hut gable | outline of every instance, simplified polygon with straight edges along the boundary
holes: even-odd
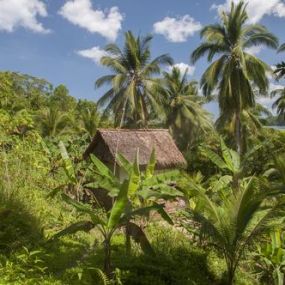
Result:
[[[178,149],[169,133],[167,129],[138,129],[134,130],[124,129],[99,129],[95,136],[83,155],[85,159],[91,154],[95,155],[106,164],[114,163],[116,153],[120,153],[130,161],[134,161],[138,149],[139,153],[139,164],[145,167],[149,160],[152,150],[155,149],[157,161],[157,169],[165,169],[183,167],[187,164],[181,152]]]

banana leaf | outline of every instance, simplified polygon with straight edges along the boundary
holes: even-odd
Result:
[[[88,221],[79,221],[81,222],[77,222],[73,224],[72,224],[61,231],[55,234],[52,238],[53,240],[66,235],[73,234],[79,231],[89,232],[95,226],[92,222]]]

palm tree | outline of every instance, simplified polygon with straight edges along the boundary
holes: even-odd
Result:
[[[285,43],[284,43],[282,44],[281,44],[278,50],[278,52],[281,52],[285,51]]]
[[[283,60],[282,62],[276,65],[276,69],[274,70],[274,74],[276,74],[276,79],[277,81],[282,78],[285,77],[285,63]]]
[[[240,128],[242,136],[241,135],[242,154],[246,153],[250,143],[250,139],[255,138],[257,136],[262,134],[264,120],[262,116],[269,113],[265,113],[265,109],[261,110],[260,104],[256,104],[254,107],[242,110],[240,113]],[[231,134],[235,132],[235,128],[236,126],[234,118],[228,121],[227,114],[223,115],[220,115],[215,124],[217,128],[221,133],[226,135]],[[234,144],[234,137],[230,140],[231,144]]]
[[[98,110],[94,110],[86,109],[84,113],[81,114],[81,120],[82,128],[90,137],[91,138],[95,135],[98,125],[99,127],[100,117],[97,111]]]
[[[279,98],[274,102],[272,106],[273,108],[277,108],[277,112],[278,116],[284,120],[285,120],[285,88],[280,88],[271,92],[271,96],[273,97],[277,95],[279,95]]]
[[[125,33],[125,44],[121,50],[116,44],[110,44],[106,46],[105,51],[110,54],[101,58],[101,64],[111,69],[114,74],[103,76],[96,81],[96,88],[106,84],[111,85],[111,88],[98,100],[98,105],[105,108],[104,115],[112,113],[114,117],[116,126],[128,123],[136,127],[147,127],[149,115],[151,112],[159,110],[155,97],[149,91],[156,82],[153,76],[160,73],[160,66],[164,64],[172,64],[172,59],[166,54],[159,56],[153,60],[151,59],[150,44],[153,36],[139,37],[135,38],[131,32]]]
[[[204,27],[201,32],[201,36],[204,40],[199,47],[194,50],[191,57],[193,62],[195,62],[206,54],[209,62],[216,56],[221,56],[211,64],[204,73],[201,80],[201,85],[205,95],[210,95],[214,90],[218,90],[218,101],[220,109],[220,113],[223,124],[230,123],[234,123],[235,139],[238,152],[243,154],[242,142],[241,111],[255,106],[255,99],[253,87],[257,88],[262,95],[268,90],[268,80],[266,76],[266,71],[270,69],[268,65],[256,57],[246,52],[246,48],[259,45],[265,45],[272,48],[277,48],[278,44],[278,39],[263,26],[257,24],[251,25],[246,24],[248,17],[246,10],[246,6],[242,0],[238,5],[232,3],[230,12],[223,12],[220,16],[221,22],[217,24]]]
[[[78,108],[76,115],[76,121],[72,122],[74,126],[74,127],[79,133],[88,134],[89,138],[91,139],[95,134],[100,123],[100,114],[97,109],[96,105],[94,106],[85,106]]]
[[[200,131],[203,132],[212,128],[210,117],[208,112],[201,107],[205,100],[198,95],[197,82],[195,81],[188,81],[187,76],[187,70],[182,74],[179,68],[174,67],[170,73],[166,72],[163,73],[163,78],[158,87],[157,85],[156,91],[161,97],[162,105],[166,114],[166,126],[169,127],[179,146],[184,150],[195,138]]]
[[[285,63],[283,60],[282,62],[276,65],[276,70],[275,68],[274,72],[276,75],[276,79],[278,80],[284,77],[285,77]],[[284,52],[285,50],[285,43],[281,44],[278,50],[278,54],[280,52]]]
[[[188,195],[190,199],[194,199],[193,203],[188,204],[193,206],[187,210],[190,218],[200,223],[201,229],[200,233],[207,237],[208,242],[222,253],[225,259],[227,266],[227,284],[233,284],[234,280],[235,272],[246,250],[246,248],[259,238],[261,234],[272,228],[272,225],[280,225],[283,221],[283,215],[284,199],[274,199],[284,194],[284,189],[270,186],[261,178],[253,177],[244,177],[245,173],[244,169],[250,156],[259,149],[254,148],[241,158],[238,153],[233,150],[228,148],[221,139],[221,156],[207,148],[202,147],[203,154],[209,158],[223,173],[226,171],[226,175],[220,176],[214,181],[212,176],[207,183],[201,184],[194,182],[190,182],[191,188]],[[206,189],[204,185],[209,185]],[[218,191],[218,195],[214,195]]]
[[[259,238],[261,234],[271,229],[273,224],[282,224],[280,210],[282,207],[282,199],[280,202],[276,201],[268,203],[276,191],[262,190],[256,178],[242,180],[238,189],[233,191],[231,188],[226,188],[222,200],[215,200],[208,195],[206,190],[200,186],[194,186],[193,194],[199,202],[195,208],[188,210],[192,218],[201,224],[201,231],[207,236],[210,243],[216,247],[224,256],[227,266],[227,284],[233,284],[236,270],[244,254],[247,247]]]
[[[40,111],[41,112],[37,115],[37,119],[40,125],[41,131],[43,136],[46,137],[53,137],[62,133],[67,130],[67,128],[70,122],[70,119],[67,113],[63,113],[56,108],[50,106],[46,108]]]

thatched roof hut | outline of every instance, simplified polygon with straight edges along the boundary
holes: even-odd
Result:
[[[116,152],[121,154],[130,161],[134,161],[138,149],[139,152],[139,163],[143,168],[148,163],[152,150],[155,149],[157,162],[156,167],[157,170],[166,169],[186,167],[186,162],[182,154],[178,149],[169,133],[167,129],[99,129],[83,156],[85,160],[91,153],[95,155],[106,164],[113,164],[115,160]]]

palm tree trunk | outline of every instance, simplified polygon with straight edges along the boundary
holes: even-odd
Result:
[[[236,138],[237,152],[240,154],[238,155],[242,155],[242,140],[241,133],[242,135],[241,128],[241,123],[240,114],[240,110],[236,112],[235,127]]]
[[[144,99],[142,96],[141,101],[142,101],[143,121],[143,126],[144,128],[148,128],[148,113],[146,104]]]
[[[227,285],[231,285],[234,284],[235,270],[236,267],[234,265],[232,261],[228,261],[230,262],[227,265],[228,272],[227,279]]]
[[[234,272],[230,271],[229,273],[228,271],[228,285],[233,285],[234,283]]]

